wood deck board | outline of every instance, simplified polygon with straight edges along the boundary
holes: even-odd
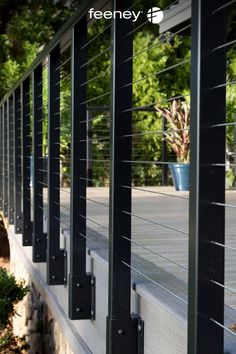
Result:
[[[132,217],[132,252],[143,259],[171,274],[186,284],[185,292],[187,292],[188,271],[182,267],[188,267],[188,199],[180,199],[183,198],[188,198],[188,192],[175,192],[173,188],[169,187],[141,187],[144,191],[133,190],[133,199],[132,214],[137,215]],[[87,202],[87,218],[92,220],[87,220],[87,225],[90,231],[89,235],[94,243],[94,248],[96,248],[95,240],[101,235],[108,239],[108,218],[109,192],[108,188],[88,188],[86,197],[92,200]],[[226,245],[236,248],[236,224],[235,209],[230,207],[226,207]],[[226,286],[236,290],[236,261],[235,252],[226,249]],[[229,291],[225,290],[225,300],[226,304],[236,310],[236,294]],[[236,205],[236,191],[228,191],[226,194],[226,203]],[[61,218],[63,223],[69,227],[69,221],[68,216],[70,212],[61,207]],[[64,207],[69,208],[69,195],[67,191],[61,193],[61,202]],[[172,283],[171,288],[175,288],[175,293],[184,292]],[[156,278],[149,268],[147,276],[155,280]],[[172,195],[166,196],[157,193],[164,193]],[[93,231],[97,233],[93,241]],[[161,257],[169,258],[172,262]],[[97,203],[107,204],[105,206]],[[178,262],[181,266],[174,264]],[[161,255],[154,254],[155,252]],[[166,284],[167,287],[171,285]]]

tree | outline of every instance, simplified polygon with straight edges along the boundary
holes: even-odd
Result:
[[[41,1],[29,1],[24,0],[18,1],[10,0],[12,1],[0,1],[0,15],[0,24],[1,33],[0,36],[0,45],[1,49],[0,58],[0,97],[2,97],[13,85],[35,58],[44,45],[49,41],[65,21],[74,9],[75,3],[70,7],[66,6],[67,1],[60,1],[54,5],[52,1],[47,0]]]

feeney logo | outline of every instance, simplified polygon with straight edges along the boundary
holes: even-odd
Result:
[[[148,21],[154,24],[158,24],[162,21],[164,16],[163,12],[160,8],[156,7],[152,7],[154,8],[149,9],[147,15]]]
[[[92,8],[87,12],[89,12],[89,16],[91,20],[92,18],[99,19],[103,19],[101,18],[108,19],[117,19],[115,18],[124,19],[128,19],[126,20],[132,19],[132,22],[136,22],[142,11],[137,12],[137,14],[133,11],[128,11],[128,10],[123,12],[121,11],[106,11],[104,12],[100,11],[96,11],[94,10],[96,9]]]
[[[96,10],[96,12],[94,8],[92,8],[88,11],[89,15],[89,19],[93,18],[98,20],[99,19],[119,19],[132,20],[132,22],[136,22],[140,16],[144,12],[142,11],[138,11],[137,13],[134,11],[128,11],[128,10],[123,12],[121,11],[104,11],[104,12]],[[164,16],[163,12],[160,8],[156,7],[152,7],[154,8],[149,9],[147,15],[148,21],[154,24],[159,24],[162,20]]]

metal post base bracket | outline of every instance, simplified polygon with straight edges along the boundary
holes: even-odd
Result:
[[[9,211],[9,225],[13,225],[14,223],[14,209],[11,208]]]
[[[15,234],[21,234],[22,232],[22,216],[20,215],[16,215],[15,220]]]
[[[91,274],[87,274],[83,276],[74,276],[70,275],[69,278],[69,317],[71,320],[86,319],[90,319],[95,320],[95,277]]]
[[[66,251],[62,250],[58,250],[53,252],[54,251],[48,252],[47,250],[47,281],[49,285],[63,285],[65,284],[67,280],[65,272],[65,265],[67,257]]]
[[[43,233],[43,235],[41,236],[37,235],[33,235],[33,262],[35,263],[39,263],[46,262],[46,257],[47,239],[47,233]]]
[[[32,221],[28,222],[27,224],[23,224],[23,228],[22,241],[22,245],[28,247],[28,246],[32,246],[32,235],[33,225]]]
[[[144,323],[140,317],[136,315],[131,315],[131,318],[122,320],[111,319],[107,318],[107,336],[108,340],[107,345],[107,350],[106,354],[144,354]]]

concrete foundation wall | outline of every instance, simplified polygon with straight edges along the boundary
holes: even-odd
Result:
[[[90,251],[87,257],[87,265],[88,271],[92,271],[96,278],[96,320],[72,321],[67,318],[68,300],[68,286],[47,286],[46,281],[46,264],[35,264],[31,262],[32,247],[21,247],[21,235],[14,235],[13,227],[9,227],[9,234],[11,261],[11,270],[18,278],[25,279],[31,286],[31,292],[18,307],[19,316],[14,319],[15,334],[20,335],[27,334],[33,353],[38,354],[56,353],[63,354],[105,354],[106,342],[106,319],[108,308],[108,265],[104,251]],[[147,281],[138,281],[132,293],[132,310],[141,315],[145,323],[144,342],[145,354],[187,354],[187,329],[186,320],[187,306]]]

